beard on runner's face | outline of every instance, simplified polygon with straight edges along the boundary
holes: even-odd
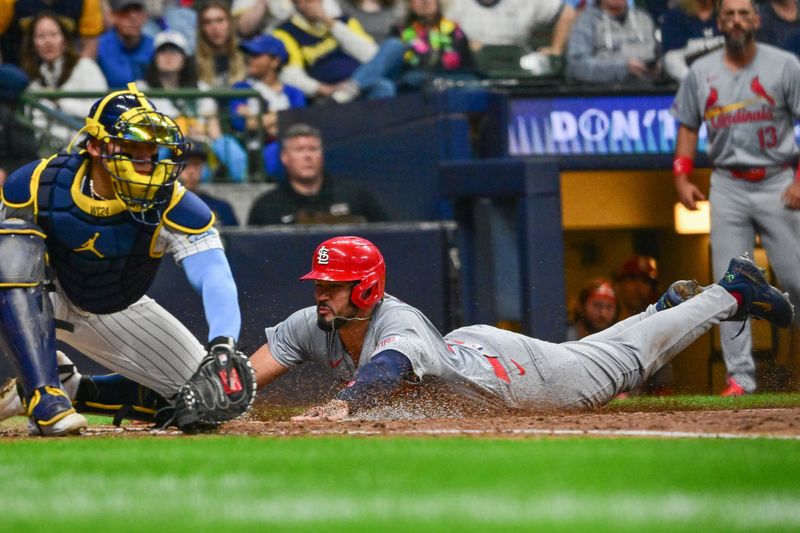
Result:
[[[317,324],[320,329],[326,332],[330,332],[340,328],[349,322],[349,319],[353,318],[357,315],[357,310],[354,305],[350,304],[343,309],[341,313],[337,313],[329,304],[322,302],[317,305]],[[320,312],[325,308],[330,314]]]

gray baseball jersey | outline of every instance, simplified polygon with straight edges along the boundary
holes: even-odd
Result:
[[[377,354],[386,349],[395,350],[405,355],[411,361],[415,374],[424,381],[429,378],[441,378],[453,386],[463,385],[462,392],[469,396],[482,392],[493,398],[504,398],[508,395],[493,373],[490,363],[475,348],[446,341],[435,327],[419,310],[387,294],[374,310],[358,360],[360,365],[366,364]],[[277,325],[266,329],[267,341],[274,358],[284,366],[292,366],[307,361],[316,361],[330,367],[336,376],[343,381],[352,380],[356,370],[353,360],[344,348],[337,331],[325,332],[317,326],[316,307],[312,306],[298,311]]]
[[[792,54],[759,42],[753,62],[735,73],[723,64],[724,49],[708,54],[693,63],[675,98],[671,111],[680,124],[696,129],[705,122],[708,135],[708,154],[715,168],[711,178],[711,244],[714,277],[718,279],[724,274],[730,258],[745,253],[752,255],[757,231],[781,284],[790,294],[795,305],[800,305],[800,211],[785,208],[782,194],[794,181],[794,165],[798,156],[794,132],[794,118],[800,115],[800,61]],[[726,322],[720,325],[721,346],[728,374],[750,393],[756,388],[755,371],[749,322],[745,324],[743,332],[739,322]],[[739,180],[729,171],[760,167],[766,169],[762,181]]]
[[[800,61],[792,54],[768,45],[757,44],[756,55],[753,61],[743,69],[733,72],[723,64],[724,49],[713,52],[692,63],[689,74],[682,82],[670,111],[679,123],[696,130],[705,121],[708,135],[708,154],[714,166],[726,168],[745,167],[764,167],[795,163],[798,153],[794,135],[794,116],[800,116]]]
[[[364,365],[383,350],[392,349],[404,354],[411,361],[415,375],[422,381],[445,382],[470,397],[491,398],[497,403],[513,408],[542,409],[584,408],[604,404],[620,392],[637,387],[654,371],[715,324],[733,314],[737,307],[736,300],[720,287],[716,286],[675,308],[657,313],[653,307],[602,332],[579,341],[554,344],[485,325],[476,325],[457,329],[443,337],[420,311],[388,295],[375,307],[359,358],[359,365]],[[357,371],[352,359],[345,350],[338,333],[322,331],[316,324],[316,307],[307,307],[296,312],[284,321],[265,330],[272,356],[286,368],[307,361],[316,361],[330,367],[339,379],[350,382]]]

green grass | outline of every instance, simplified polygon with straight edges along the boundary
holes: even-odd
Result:
[[[514,439],[343,437],[276,438],[233,436],[169,437],[115,436],[101,437],[0,440],[0,473],[5,482],[0,490],[0,531],[240,531],[249,526],[257,531],[533,531],[800,531],[800,440],[542,438]],[[603,409],[616,412],[700,409],[732,409],[800,406],[799,394],[761,394],[735,398],[705,396],[637,397],[612,403]],[[272,410],[265,417],[283,419],[295,410]],[[108,424],[108,418],[91,417],[91,424]],[[23,417],[0,425],[25,423]]]
[[[0,497],[0,523],[3,531],[237,531],[249,526],[261,531],[282,530],[330,531],[407,530],[468,531],[507,530],[532,531],[800,531],[800,442],[771,440],[530,439],[518,440],[451,438],[276,438],[211,436],[170,438],[82,438],[0,441],[0,471],[5,482]]]
[[[613,401],[604,409],[614,411],[653,411],[676,410],[715,410],[800,407],[800,394],[794,393],[761,393],[735,397],[706,396],[700,395],[674,396],[642,396]]]

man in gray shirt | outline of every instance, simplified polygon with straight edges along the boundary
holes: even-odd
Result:
[[[708,140],[708,156],[714,168],[710,185],[712,262],[715,277],[724,275],[727,258],[744,253],[752,254],[758,234],[778,277],[797,305],[800,300],[800,184],[795,170],[799,153],[794,134],[794,120],[800,116],[800,61],[791,53],[754,41],[760,22],[753,0],[723,0],[718,15],[718,25],[725,38],[725,48],[710,53],[693,63],[676,96],[671,112],[679,123],[674,162],[675,185],[679,200],[689,209],[697,209],[696,202],[706,197],[690,179],[701,126],[706,124]],[[722,324],[720,332],[723,355],[728,371],[728,386],[723,395],[739,395],[756,390],[755,366],[752,356],[752,340],[749,324]]]
[[[598,0],[597,5],[588,6],[581,12],[572,28],[568,41],[566,74],[569,78],[586,83],[614,83],[630,81],[652,81],[661,73],[656,61],[656,45],[653,20],[643,9],[628,6],[627,0]]]
[[[467,397],[514,409],[583,409],[603,405],[620,393],[640,386],[647,377],[714,325],[726,319],[756,316],[784,326],[790,324],[794,313],[788,298],[767,283],[757,266],[742,257],[731,261],[728,272],[719,284],[702,289],[694,282],[676,282],[659,301],[644,312],[579,341],[554,344],[486,325],[465,326],[443,336],[419,310],[385,293],[386,264],[378,248],[364,238],[347,236],[335,237],[320,244],[313,254],[311,271],[300,279],[314,280],[316,305],[297,311],[282,322],[265,330],[266,342],[250,357],[261,388],[295,366],[311,360],[329,367],[346,385],[331,402],[313,407],[294,420],[339,420],[360,409],[378,406],[404,388],[443,382]]]

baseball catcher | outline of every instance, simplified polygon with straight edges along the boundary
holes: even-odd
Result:
[[[159,111],[134,84],[99,99],[92,107],[80,132],[63,152],[22,166],[7,177],[0,198],[0,349],[16,368],[16,382],[0,389],[0,419],[20,413],[28,417],[31,435],[54,436],[80,432],[87,424],[82,412],[100,413],[122,418],[174,422],[189,432],[212,428],[244,412],[253,400],[253,375],[246,360],[234,349],[241,325],[237,289],[209,206],[175,181],[184,166],[188,146],[177,123]],[[182,269],[194,290],[202,296],[210,342],[207,350],[182,323],[146,295],[163,257],[169,253]],[[105,376],[81,377],[64,355],[56,352],[56,338],[116,373]]]

